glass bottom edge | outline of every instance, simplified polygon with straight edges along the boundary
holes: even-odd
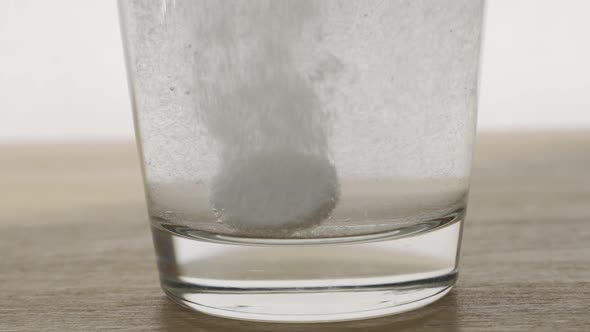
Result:
[[[184,307],[210,315],[224,318],[263,322],[292,323],[333,322],[374,318],[411,311],[431,304],[450,292],[457,279],[457,272],[441,276],[417,281],[380,285],[368,285],[357,287],[330,287],[309,289],[293,288],[258,290],[213,288],[162,280],[162,287],[169,298],[174,302]]]
[[[450,291],[457,279],[457,258],[461,236],[462,220],[406,237],[375,241],[304,246],[298,245],[259,245],[236,243],[231,244],[190,238],[154,227],[152,227],[162,287],[168,296],[175,302],[191,309],[215,316],[242,320],[292,323],[331,322],[374,318],[413,310],[434,302]]]

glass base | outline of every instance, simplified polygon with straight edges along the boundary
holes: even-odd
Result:
[[[162,284],[168,297],[173,301],[187,308],[215,316],[227,318],[253,321],[295,323],[324,322],[330,322],[374,318],[413,310],[427,305],[441,298],[451,290],[456,279],[456,274],[446,276],[428,281],[420,281],[410,286],[406,284],[378,285],[374,287],[367,287],[351,289],[328,288],[321,290],[313,290],[295,289],[279,291],[271,290],[267,292],[261,291],[254,293],[232,289],[228,290],[220,289],[216,290],[195,288],[191,285],[176,285]]]
[[[209,241],[191,238],[154,226],[153,232],[163,290],[172,300],[186,307],[212,315],[245,320],[277,322],[322,322],[352,320],[376,317],[412,310],[436,301],[450,291],[457,279],[456,260],[461,230],[462,214],[455,221],[425,232],[402,237],[372,241],[356,241],[321,244],[316,241],[308,245],[290,243],[283,245],[276,241],[270,241],[265,245],[263,240],[256,240],[252,244]]]

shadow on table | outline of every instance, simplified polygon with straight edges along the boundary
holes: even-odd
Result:
[[[260,323],[219,318],[192,311],[182,307],[168,300],[162,301],[158,317],[159,329],[165,331],[185,331],[222,332],[230,331],[237,332],[287,332],[310,331],[332,332],[353,331],[410,331],[434,329],[438,331],[444,330],[457,331],[457,297],[454,290],[442,299],[433,304],[418,310],[406,313],[384,317],[364,320],[335,323],[303,324],[292,324]]]

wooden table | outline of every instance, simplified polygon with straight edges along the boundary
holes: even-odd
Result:
[[[459,330],[469,331],[520,330],[590,331],[590,132],[502,133],[480,135],[479,139],[462,255],[460,281],[454,290],[442,300],[418,311],[377,319],[343,323],[312,325],[263,324],[220,319],[189,311],[169,302],[159,288],[135,148],[131,143],[12,145],[0,145],[0,331],[40,331],[149,330],[240,331],[378,331]]]

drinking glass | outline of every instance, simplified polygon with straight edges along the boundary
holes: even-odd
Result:
[[[138,145],[141,158],[147,201],[162,288],[171,299],[187,307],[213,315],[250,320],[291,322],[337,321],[372,317],[410,310],[431,303],[449,292],[457,279],[459,247],[466,206],[476,118],[478,70],[484,0],[149,0],[120,0],[119,5]]]

